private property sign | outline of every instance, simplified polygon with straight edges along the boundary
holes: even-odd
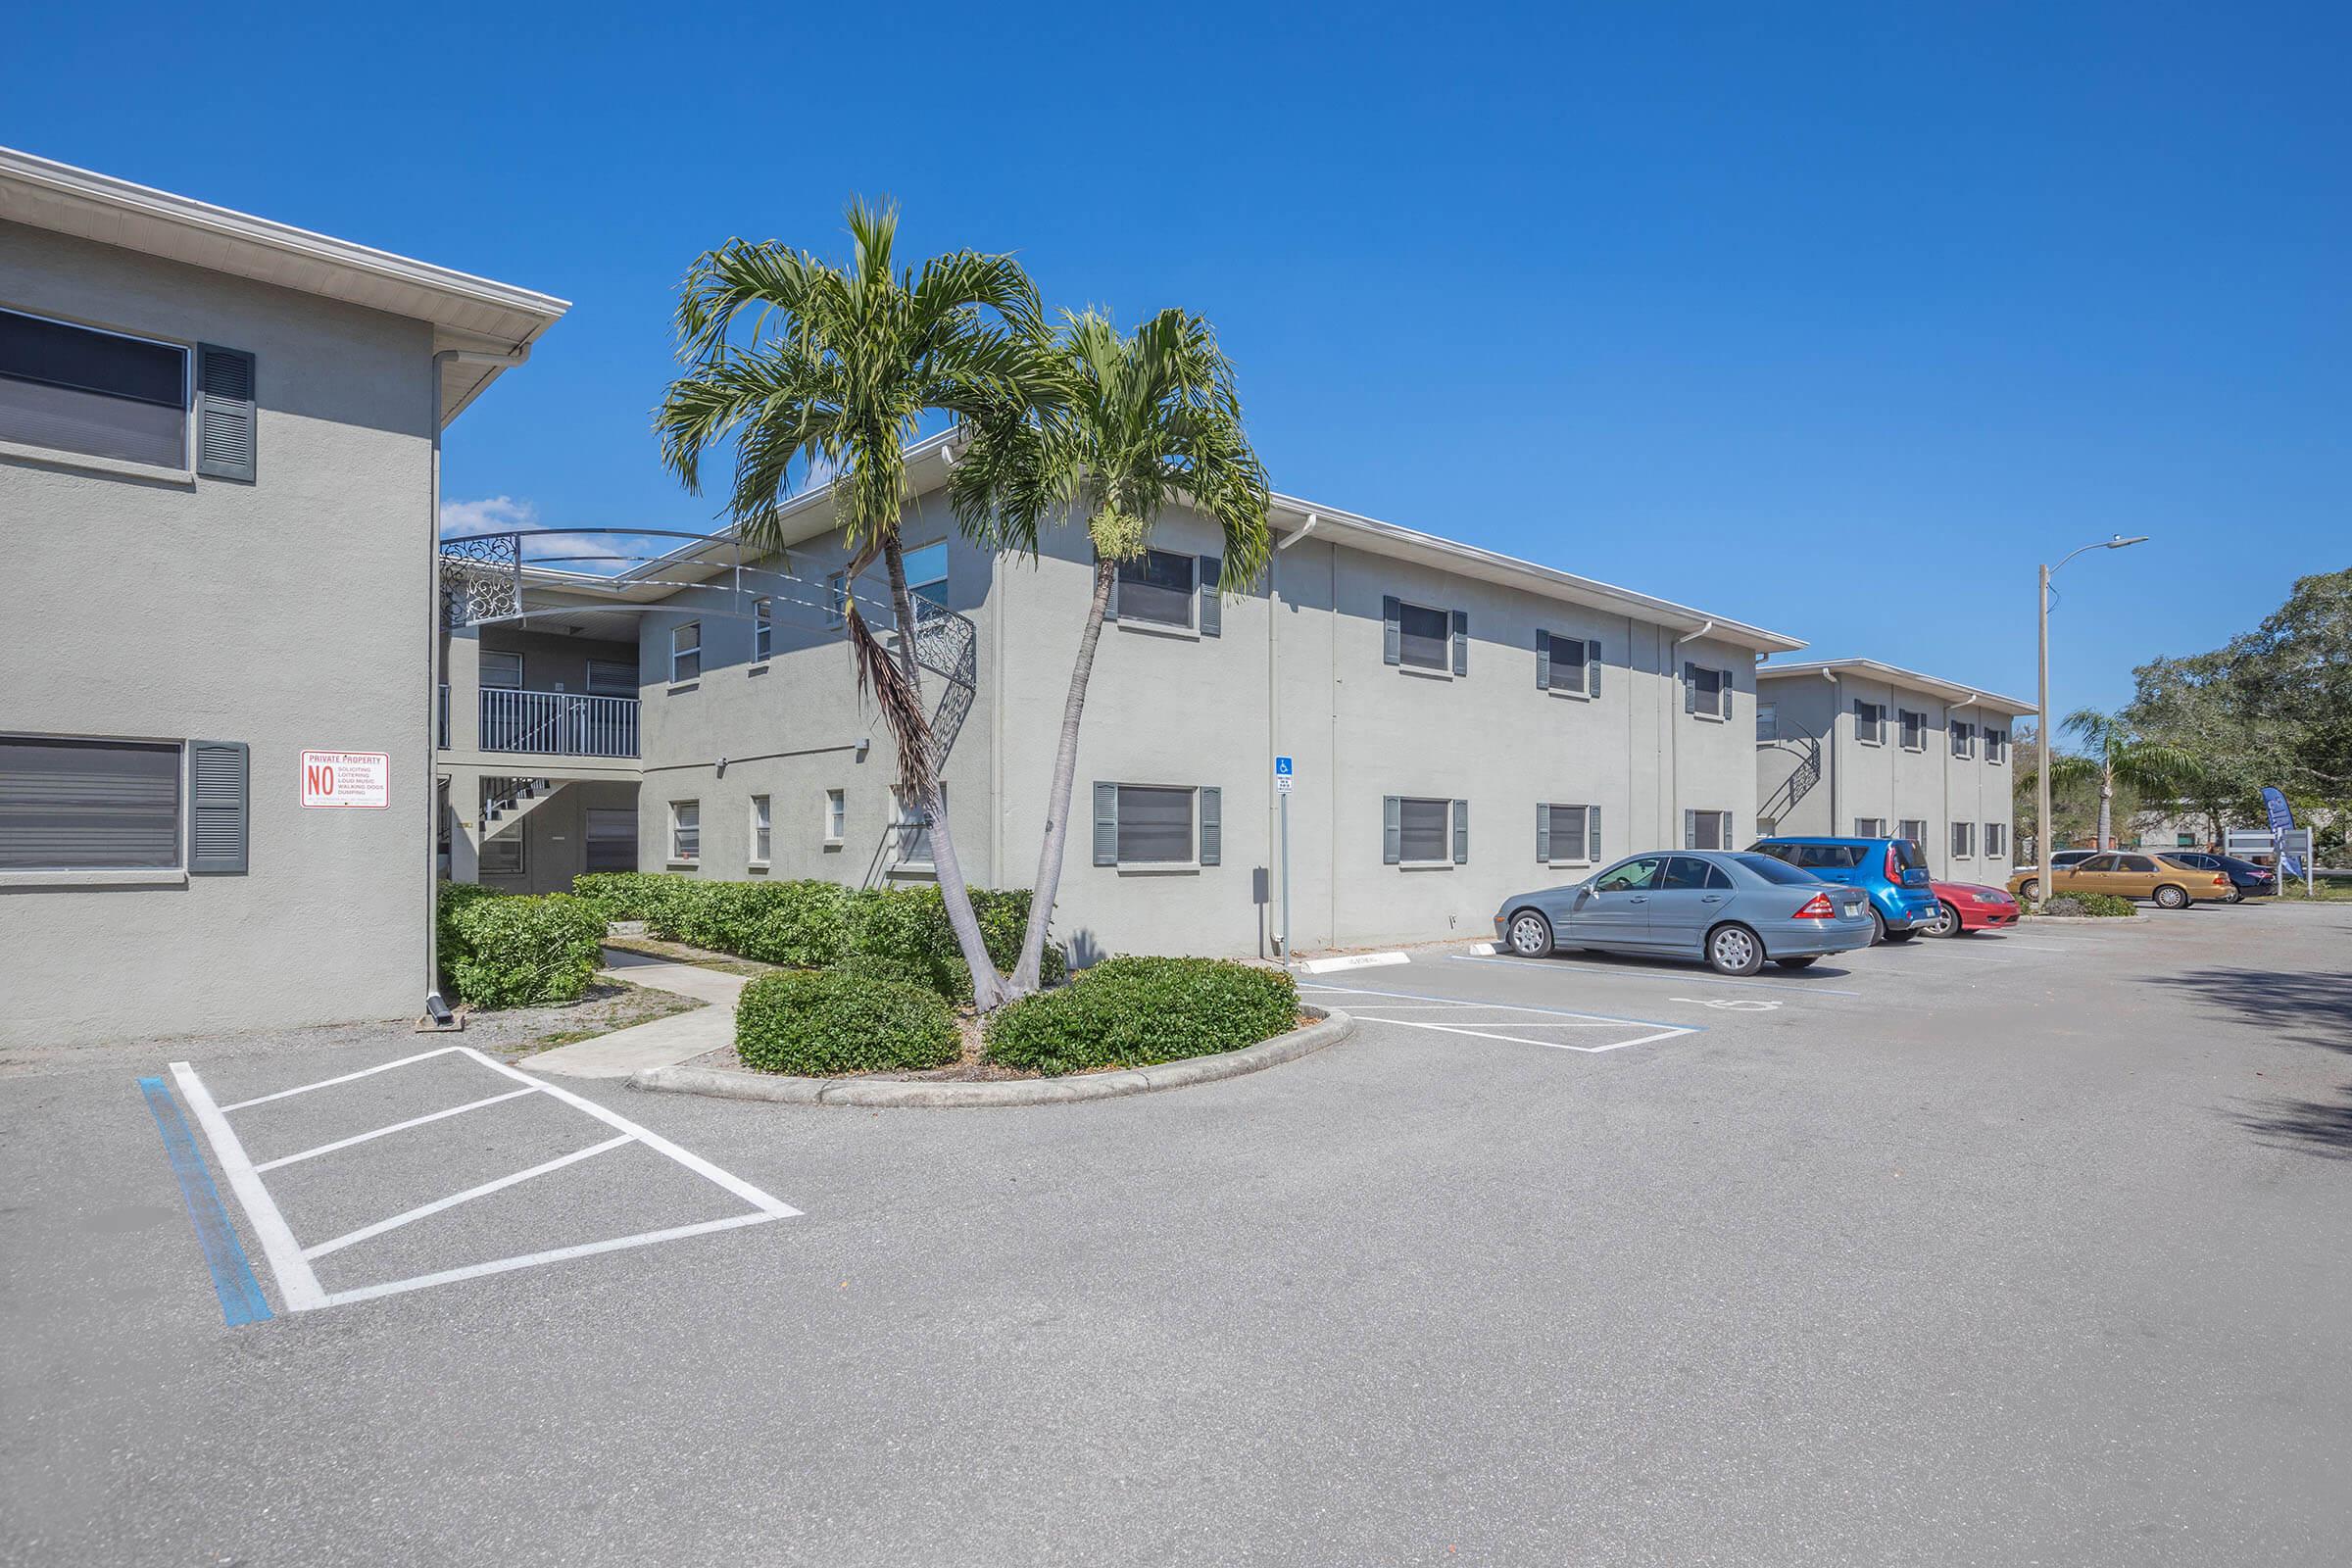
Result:
[[[301,806],[316,808],[385,808],[388,805],[388,754],[328,751],[304,751],[301,755]]]

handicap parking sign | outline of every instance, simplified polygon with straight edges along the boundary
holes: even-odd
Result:
[[[1275,759],[1274,772],[1275,786],[1278,793],[1290,793],[1293,787],[1294,776],[1293,760],[1287,756],[1280,756]]]

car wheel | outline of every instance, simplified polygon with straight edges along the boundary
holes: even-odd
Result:
[[[1928,934],[1938,937],[1955,937],[1962,934],[1963,928],[1959,914],[1955,906],[1947,902],[1939,902],[1936,914],[1925,928]]]
[[[1710,966],[1720,973],[1737,976],[1752,975],[1761,967],[1766,955],[1762,944],[1752,931],[1742,925],[1727,924],[1710,933],[1707,942],[1706,955]]]
[[[2040,888],[2037,880],[2028,880],[2021,884],[2017,895],[2021,903],[2028,904],[2038,902],[2040,897]]]
[[[1776,958],[1774,962],[1783,969],[1799,970],[1808,967],[1817,961],[1819,955],[1807,955],[1803,956]]]
[[[1884,940],[1889,944],[1900,944],[1912,941],[1919,933],[1919,928],[1916,927],[1899,931],[1886,931]]]
[[[1872,926],[1871,946],[1882,945],[1888,940],[1888,932],[1883,917],[1874,907],[1871,912]]]
[[[2178,886],[2170,885],[2162,885],[2155,890],[2155,902],[2162,907],[2168,909],[2179,909],[2187,906],[2190,901],[2185,891]]]
[[[2224,902],[2230,904],[2241,904],[2244,899],[2244,894],[2233,885]]]
[[[1553,944],[1552,932],[1547,920],[1539,911],[1523,910],[1511,918],[1508,930],[1509,945],[1514,954],[1524,957],[1549,956]]]

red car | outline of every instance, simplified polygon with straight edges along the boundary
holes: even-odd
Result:
[[[2014,898],[2002,889],[1981,885],[1936,880],[1931,885],[1939,905],[1936,916],[1920,928],[1930,936],[1952,937],[1981,930],[2005,928],[2016,924],[2022,910]]]

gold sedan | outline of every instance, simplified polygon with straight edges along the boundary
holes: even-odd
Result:
[[[2099,893],[2130,899],[2150,899],[2167,909],[2184,908],[2193,902],[2228,901],[2232,890],[2227,873],[2193,867],[2162,856],[2126,853],[2103,853],[2052,870],[2049,894]],[[2015,873],[2006,884],[2013,895],[2027,902],[2039,898],[2040,871],[2030,866]]]

